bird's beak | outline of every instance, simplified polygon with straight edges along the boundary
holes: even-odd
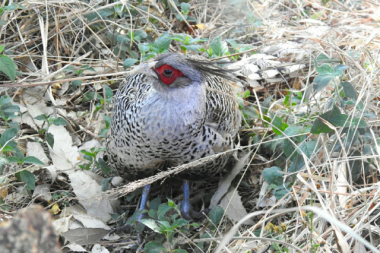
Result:
[[[141,73],[146,75],[151,76],[157,79],[158,79],[158,77],[156,73],[153,69],[155,66],[157,62],[158,61],[152,61],[152,62],[141,64],[134,68],[130,73],[130,75],[136,74],[137,73]]]

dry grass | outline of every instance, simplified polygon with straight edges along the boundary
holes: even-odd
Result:
[[[118,81],[123,79],[124,51],[116,49],[121,46],[114,40],[116,34],[126,34],[130,31],[143,30],[152,42],[167,31],[170,35],[189,33],[194,37],[210,39],[201,46],[208,49],[208,43],[218,36],[254,46],[257,53],[292,40],[299,45],[303,53],[279,51],[284,61],[311,63],[307,74],[294,83],[268,88],[252,95],[254,99],[247,101],[264,115],[261,101],[271,94],[275,94],[266,115],[278,116],[292,126],[310,127],[318,115],[331,109],[332,104],[337,104],[342,113],[367,121],[367,133],[359,136],[357,142],[351,143],[343,129],[329,124],[333,131],[328,134],[299,134],[306,137],[298,143],[285,134],[280,137],[290,141],[304,160],[304,165],[296,172],[288,172],[293,161],[283,155],[283,149],[272,150],[269,146],[280,141],[273,132],[271,123],[259,117],[252,120],[241,136],[252,135],[240,149],[254,149],[255,156],[240,174],[241,178],[234,184],[254,225],[242,225],[225,215],[213,239],[190,238],[194,242],[211,242],[208,247],[193,249],[202,252],[221,252],[283,252],[364,252],[364,242],[359,237],[365,238],[370,245],[378,248],[380,231],[378,223],[380,198],[378,178],[378,123],[380,36],[379,24],[380,8],[376,1],[351,2],[330,1],[324,4],[320,1],[238,1],[231,6],[228,1],[191,0],[191,13],[203,29],[189,27],[194,23],[179,22],[175,15],[178,9],[169,10],[162,4],[157,6],[129,1],[30,1],[17,1],[22,8],[4,11],[1,19],[7,22],[2,27],[2,44],[6,46],[6,54],[13,59],[21,72],[14,85],[4,78],[0,86],[1,95],[7,94],[23,108],[22,129],[17,139],[19,145],[28,150],[27,143],[42,140],[36,131],[41,125],[32,126],[26,115],[34,117],[41,112],[47,115],[60,115],[72,124],[67,128],[74,141],[72,147],[77,147],[89,140],[98,140],[101,147],[105,139],[98,137],[104,125],[103,115],[110,115],[110,104],[104,103],[99,111],[94,100],[83,102],[83,98],[91,92],[105,96],[103,84],[115,88]],[[344,71],[343,80],[352,83],[358,97],[353,104],[341,106],[343,101],[337,100],[337,86],[330,85],[318,92],[312,90],[312,82],[317,74],[313,60],[322,53],[336,59],[349,68]],[[57,204],[64,210],[64,201],[75,203],[76,198],[64,198],[49,202],[26,191],[14,176],[21,166],[2,166],[2,198],[11,213],[34,202],[41,203],[51,209]],[[38,184],[48,184],[51,193],[72,192],[68,175],[79,167],[55,169],[49,176],[37,166],[25,167],[36,175]],[[291,191],[278,201],[271,202],[272,191],[265,186],[262,174],[263,169],[280,164],[284,172],[284,182],[291,182]],[[107,192],[113,196],[120,196],[186,168],[185,166],[169,172],[163,172],[154,177],[131,183],[126,187]],[[284,105],[286,90],[302,91],[302,101],[290,107]],[[96,72],[87,70],[80,74],[66,71],[71,67],[78,68],[85,65],[92,67]],[[317,144],[311,154],[305,154],[302,145],[312,141]],[[111,251],[133,243],[115,244],[101,243]],[[128,10],[122,17],[114,13],[108,16],[109,8]],[[84,80],[77,90],[70,88],[73,80]],[[138,54],[137,41],[130,41],[122,47],[130,46]],[[169,51],[180,51],[179,42],[172,42]],[[262,23],[248,22],[247,13],[251,14]],[[68,213],[58,212],[56,218],[66,217]],[[350,129],[355,134],[359,131],[353,123]],[[259,199],[269,204],[262,206],[256,204]],[[49,162],[52,155],[45,144]],[[90,19],[89,14],[102,18]],[[234,226],[233,233],[224,235]],[[173,5],[173,0],[168,0],[168,5]]]

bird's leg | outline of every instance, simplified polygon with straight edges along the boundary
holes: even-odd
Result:
[[[143,241],[142,234],[144,227],[142,223],[139,222],[146,217],[146,212],[142,212],[144,209],[146,210],[147,208],[147,203],[149,195],[150,187],[152,186],[148,185],[145,185],[147,186],[144,186],[141,200],[139,208],[139,212],[141,212],[137,217],[136,222],[136,227],[138,232],[137,235],[137,239],[139,244],[141,245]]]
[[[194,211],[190,203],[190,195],[189,184],[188,180],[184,180],[183,187],[182,185],[183,193],[184,197],[182,203],[181,201],[180,209],[182,217],[188,220],[197,219],[201,218],[203,215],[203,213],[201,212]],[[205,212],[207,212],[207,210],[202,210]]]

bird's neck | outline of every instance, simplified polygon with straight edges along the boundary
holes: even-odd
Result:
[[[163,91],[156,91],[155,97],[156,101],[156,107],[155,109],[161,113],[164,111],[165,113],[163,114],[168,122],[176,121],[185,125],[193,123],[200,120],[198,119],[205,113],[206,105],[206,92],[205,87],[199,84],[200,85],[192,85],[170,89]]]

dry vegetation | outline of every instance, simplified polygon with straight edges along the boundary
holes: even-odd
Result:
[[[232,55],[232,61],[259,52],[271,53],[283,62],[307,64],[303,74],[285,83],[248,90],[240,94],[246,121],[241,133],[240,162],[234,167],[235,179],[227,176],[218,186],[219,179],[193,184],[194,196],[206,196],[204,202],[214,207],[209,218],[194,224],[179,224],[177,229],[171,228],[173,239],[158,233],[148,232],[146,251],[199,252],[366,252],[377,252],[380,237],[379,218],[380,193],[378,179],[379,164],[378,127],[380,36],[380,10],[378,1],[339,1],[335,0],[265,1],[248,0],[222,1],[193,0],[180,3],[170,0],[157,3],[153,1],[43,1],[1,1],[1,44],[6,47],[2,53],[13,60],[17,67],[17,73],[12,72],[12,66],[3,62],[0,88],[1,140],[0,213],[10,215],[34,203],[41,204],[54,215],[54,225],[66,250],[101,252],[136,252],[136,232],[121,232],[106,236],[114,228],[132,217],[139,200],[140,187],[156,181],[151,203],[151,210],[168,207],[166,197],[179,201],[181,194],[168,176],[188,167],[183,166],[147,179],[122,184],[103,159],[105,137],[108,129],[112,94],[130,66],[164,51],[202,54],[207,57],[216,58]],[[185,41],[184,33],[200,40]],[[16,75],[15,82],[9,80],[12,75]],[[165,217],[157,217],[157,221],[165,221]],[[10,96],[11,102],[5,100],[5,95]],[[170,212],[162,215],[171,218]]]

